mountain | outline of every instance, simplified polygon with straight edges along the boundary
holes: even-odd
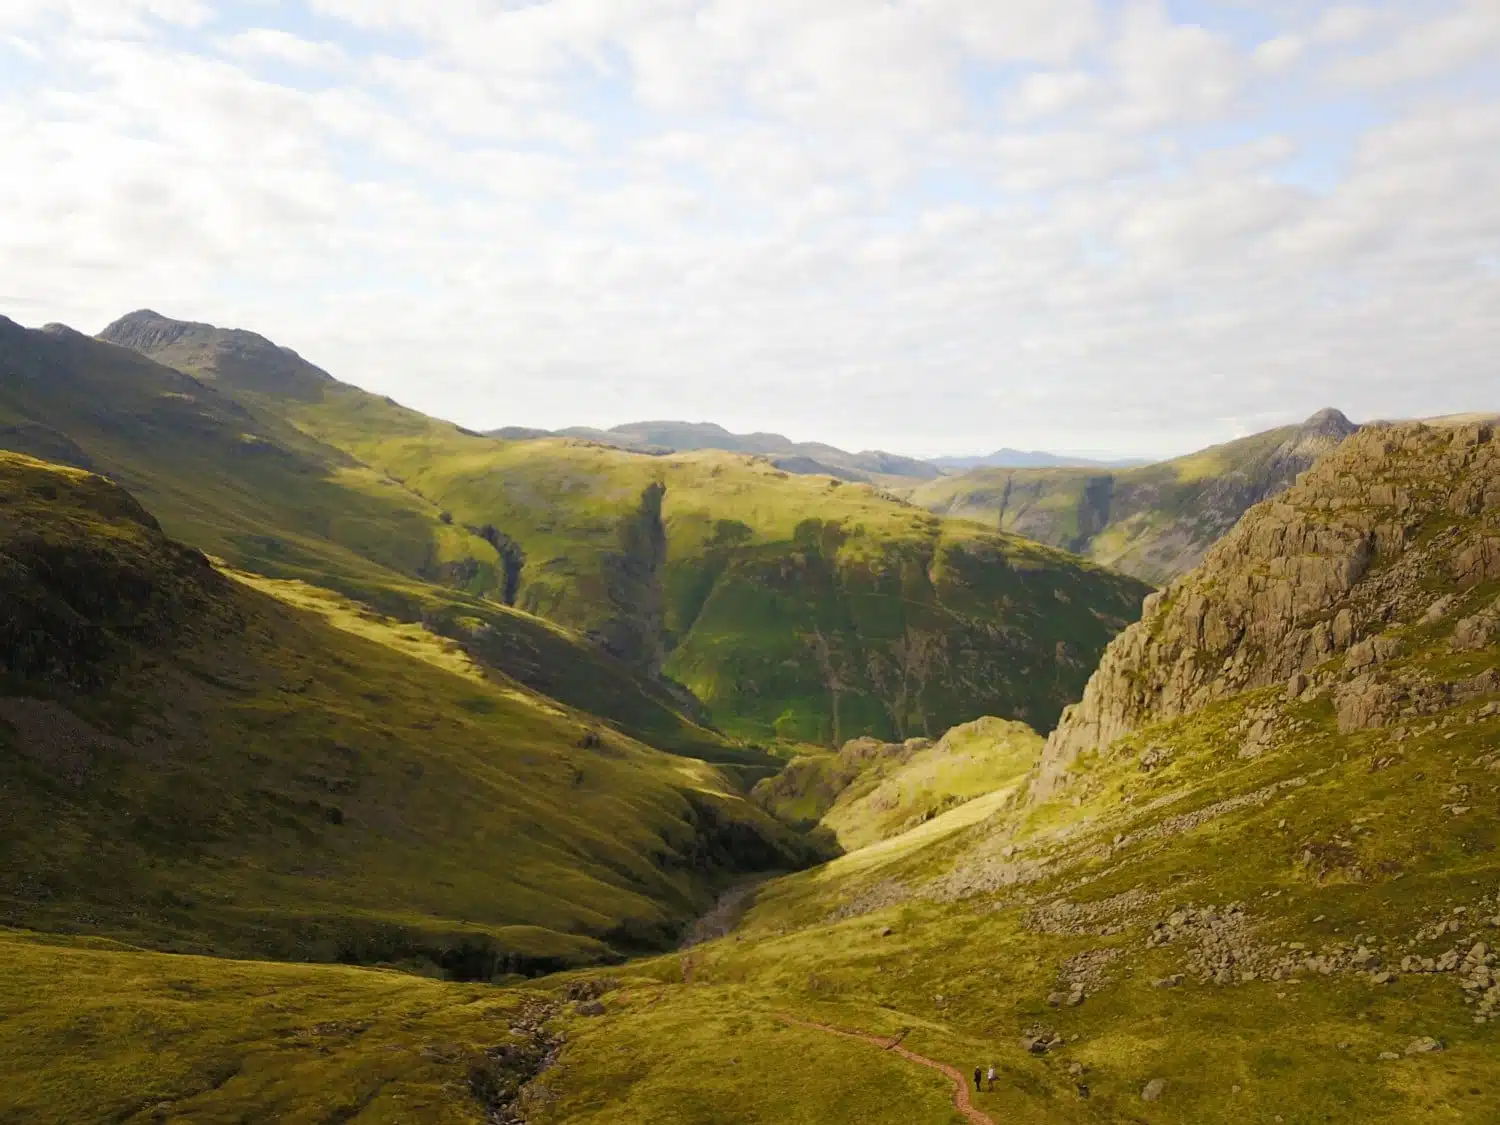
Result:
[[[1150,463],[1140,459],[1100,460],[1060,455],[1042,451],[1024,451],[1006,447],[984,456],[949,456],[929,459],[928,463],[946,472],[960,472],[980,468],[1128,468]]]
[[[760,887],[721,940],[633,966],[607,998],[604,1017],[570,1022],[538,1125],[647,1120],[953,1120],[954,1082],[986,1122],[1488,1121],[1500,1110],[1500,958],[1500,449],[1491,426],[1373,425],[1344,442],[1283,493],[1252,508],[1196,569],[1154,596],[1144,618],[1115,639],[1084,697],[1046,742],[1024,792],[964,803],[909,831]],[[998,1073],[977,1092],[968,1077],[976,1066]],[[766,1082],[795,1064],[796,1083]]]
[[[268,343],[254,347],[278,368],[272,377],[246,363],[245,334],[174,322],[144,311],[110,325],[102,337],[159,351],[238,404],[251,418],[338,454],[385,485],[482,539],[500,564],[505,601],[583,636],[649,681],[685,684],[716,726],[741,739],[838,745],[862,733],[885,738],[939,735],[950,726],[988,713],[1049,727],[1064,704],[1075,699],[1104,644],[1136,614],[1144,585],[1016,537],[922,512],[869,485],[790,473],[753,456],[713,450],[649,456],[574,438],[502,443],[435,420],[307,369],[292,378],[299,393],[282,395],[289,353]],[[663,424],[641,432],[662,437]]]
[[[30,331],[0,317],[0,447],[108,474],[146,505],[171,534],[246,571],[328,588],[392,617],[420,623],[467,646],[481,660],[532,688],[611,723],[649,744],[763,775],[776,764],[768,756],[739,747],[700,724],[680,695],[564,628],[504,605],[514,567],[514,548],[483,526],[469,528],[386,473],[312,438],[269,411],[252,411],[230,394],[247,388],[295,386],[305,396],[338,391],[327,376],[271,344],[242,345],[243,333],[225,334],[233,349],[210,346],[207,354],[236,356],[212,384],[61,327]],[[144,325],[174,350],[203,344],[167,326]],[[269,374],[242,359],[247,353],[268,357]]]
[[[0,784],[6,794],[0,912],[7,926],[48,931],[86,930],[157,949],[303,960],[402,963],[465,978],[619,959],[621,953],[666,946],[711,899],[714,883],[741,871],[800,865],[812,850],[740,796],[733,781],[712,766],[653,749],[480,667],[456,645],[371,615],[329,594],[310,599],[301,585],[227,573],[170,537],[125,490],[99,476],[6,453],[0,457]]]
[[[918,486],[905,493],[912,502],[943,515],[978,520],[1079,554],[1149,582],[1160,584],[1191,569],[1250,506],[1289,487],[1297,476],[1357,429],[1342,413],[1331,409],[1318,412],[1301,425],[1283,427],[1157,464],[1114,470],[1072,469],[981,469]]]
[[[0,454],[0,1068],[0,1121],[408,1121],[600,1125],[654,1121],[1171,1123],[1493,1121],[1500,1112],[1500,754],[1500,445],[1490,424],[1372,425],[1342,441],[1283,491],[1251,507],[1198,565],[1148,599],[1142,620],[1115,636],[1081,696],[1045,741],[1011,721],[979,720],[933,741],[854,741],[757,786],[757,800],[845,839],[847,853],[806,871],[807,842],[742,797],[726,770],[654,747],[478,662],[465,644],[379,613],[318,583],[220,566],[172,538],[122,486],[88,471]],[[174,501],[178,520],[235,545],[217,488],[256,491],[230,458],[227,485],[177,481],[195,436],[217,458],[230,422],[287,453],[385,473],[320,433],[410,464],[401,498],[475,481],[556,498],[551,534],[566,542],[583,492],[614,489],[629,517],[612,525],[618,593],[651,590],[649,558],[682,559],[674,502],[689,477],[613,479],[621,464],[700,465],[705,498],[736,488],[753,534],[766,506],[861,489],[786,477],[726,453],[650,458],[549,440],[545,451],[585,449],[583,485],[524,456],[496,467],[490,442],[334,384],[308,400],[199,382],[103,345],[52,333],[8,333],[0,361],[7,438],[126,467]],[[867,490],[859,548],[879,558],[876,518],[932,519]],[[396,556],[364,573],[444,603],[461,593],[406,575]],[[311,524],[296,533],[324,567],[344,557]],[[795,554],[763,531],[757,546],[793,579]],[[689,948],[662,951],[722,889]],[[528,530],[519,594],[539,557],[543,538]],[[292,521],[294,503],[262,497],[266,518]],[[100,407],[66,429],[68,395]],[[552,628],[496,602],[498,618]],[[762,645],[743,625],[724,644]],[[560,628],[566,653],[594,651]],[[417,461],[454,460],[418,480]],[[172,453],[149,457],[138,430]]]
[[[555,432],[514,426],[491,431],[487,435],[505,440],[533,440],[549,437],[571,437],[638,452],[667,453],[701,450],[716,450],[764,456],[777,468],[791,473],[830,476],[843,480],[870,482],[890,478],[934,479],[942,474],[933,463],[878,451],[851,453],[823,443],[796,443],[781,435],[769,433],[735,434],[716,424],[673,421],[648,421],[617,426],[607,430],[576,426]]]

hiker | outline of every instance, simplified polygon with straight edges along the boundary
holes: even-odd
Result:
[[[997,1076],[996,1068],[992,1063],[988,1069],[987,1075],[988,1085],[988,1090],[992,1092],[994,1083]]]
[[[981,1088],[982,1071],[981,1067],[976,1066],[974,1070],[974,1081],[976,1092],[980,1092]]]

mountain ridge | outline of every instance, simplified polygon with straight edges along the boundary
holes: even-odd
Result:
[[[682,683],[705,704],[714,723],[741,740],[838,744],[859,733],[893,737],[938,733],[988,712],[1046,725],[1081,686],[1084,672],[1110,635],[1135,615],[1144,585],[1017,537],[929,515],[870,485],[786,472],[759,455],[707,450],[648,457],[577,439],[502,442],[441,422],[344,383],[319,380],[308,394],[280,395],[242,366],[234,334],[195,324],[164,335],[151,317],[151,331],[116,327],[111,334],[127,340],[168,339],[161,353],[233,394],[254,414],[334,450],[449,518],[446,535],[477,529],[492,592],[499,570],[490,558],[514,564],[505,583],[518,608],[583,634],[645,675]]]
[[[776,468],[800,474],[826,475],[849,481],[873,482],[886,478],[932,479],[942,474],[931,462],[876,450],[849,452],[821,442],[796,442],[779,434],[763,432],[737,434],[716,423],[657,420],[622,424],[606,429],[578,426],[552,431],[513,426],[486,432],[501,440],[536,440],[546,438],[576,438],[642,453],[670,453],[712,449],[767,457]]]
[[[1122,469],[981,469],[904,490],[908,500],[941,514],[981,520],[1079,554],[1157,585],[1191,569],[1250,506],[1290,486],[1298,475],[1358,428],[1339,411],[1325,408],[1299,425],[1282,427],[1160,463]]]

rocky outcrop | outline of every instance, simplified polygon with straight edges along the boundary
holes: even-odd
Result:
[[[1150,723],[1179,716],[1250,689],[1285,683],[1295,695],[1309,687],[1308,674],[1345,653],[1332,694],[1342,731],[1384,724],[1407,707],[1417,711],[1474,697],[1489,690],[1488,683],[1406,683],[1387,677],[1381,667],[1400,653],[1397,639],[1382,634],[1393,625],[1440,621],[1454,601],[1444,590],[1465,590],[1500,577],[1500,447],[1487,424],[1445,429],[1413,424],[1369,426],[1315,466],[1285,496],[1257,505],[1209,552],[1200,568],[1147,599],[1143,619],[1112,642],[1080,703],[1068,709],[1048,741],[1033,795],[1049,795],[1082,751],[1109,748],[1120,736]],[[1458,621],[1452,643],[1465,647],[1490,634],[1489,616],[1483,614]]]

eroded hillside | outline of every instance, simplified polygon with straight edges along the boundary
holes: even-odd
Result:
[[[1325,409],[1298,426],[1283,427],[1162,463],[1126,469],[979,469],[917,487],[910,494],[913,501],[936,512],[974,519],[1072,551],[1152,583],[1163,583],[1195,567],[1209,548],[1253,505],[1288,488],[1300,474],[1357,429],[1341,413]]]
[[[516,546],[489,527],[464,528],[448,513],[387,474],[263,411],[253,411],[227,393],[233,387],[205,382],[126,350],[58,327],[32,332],[0,318],[0,448],[94,470],[126,486],[174,536],[247,571],[328,588],[387,615],[425,626],[458,642],[491,667],[652,745],[742,769],[751,781],[775,766],[769,757],[737,746],[695,721],[693,702],[566,629],[505,605]],[[248,333],[227,333],[227,369],[246,377],[260,373],[270,388],[306,394],[333,382],[324,373]],[[162,328],[169,349],[186,345]]]

